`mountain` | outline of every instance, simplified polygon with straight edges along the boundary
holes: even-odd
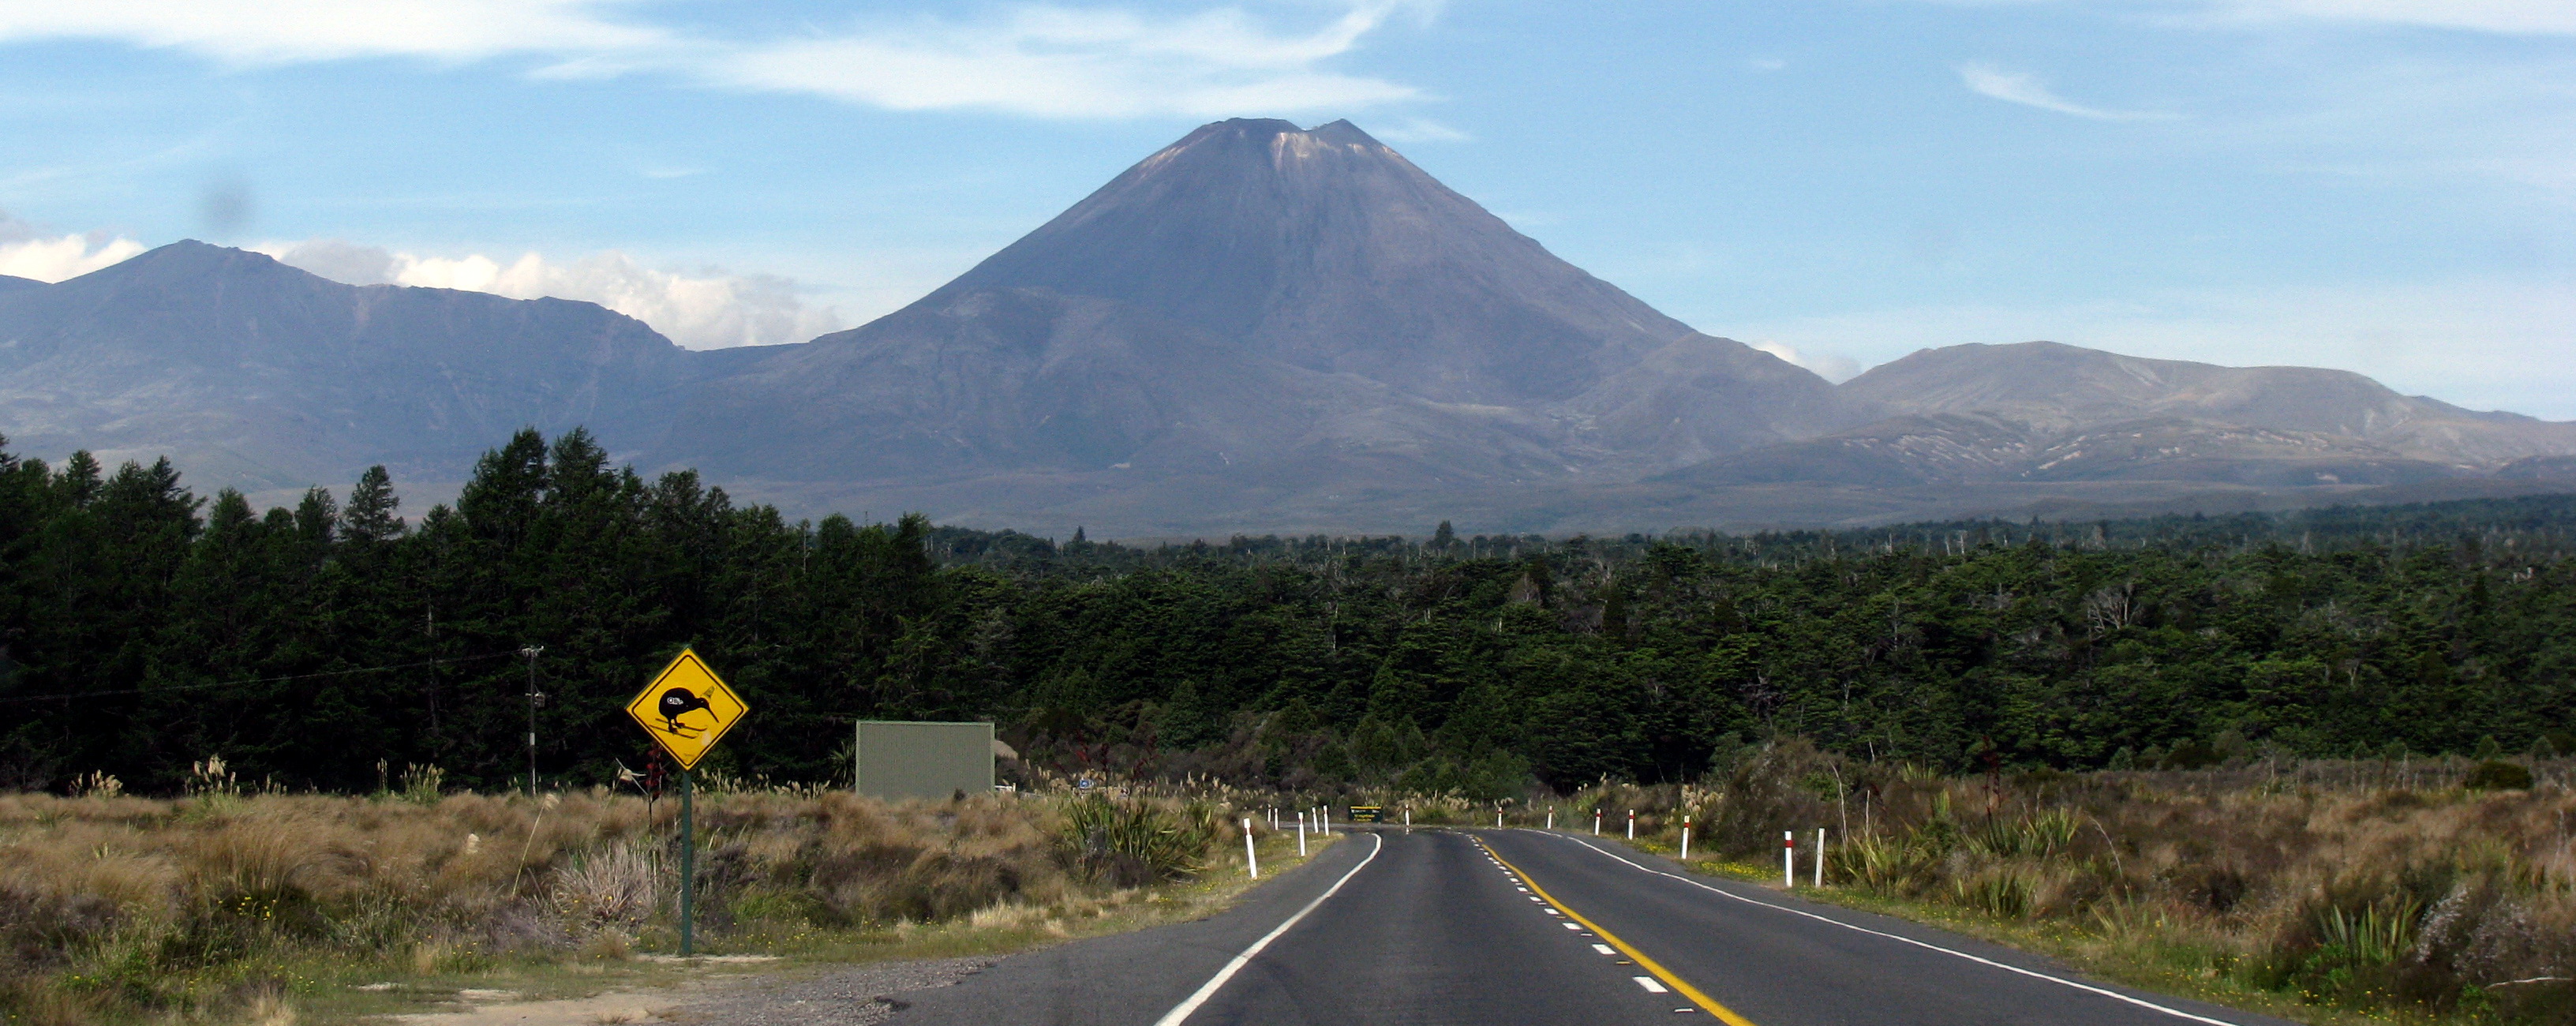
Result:
[[[2182,361],[2145,359],[2048,342],[2007,345],[1965,345],[1919,351],[1851,379],[1837,388],[1848,412],[1873,421],[1811,438],[1728,454],[1651,479],[1713,495],[1728,489],[1790,485],[1904,489],[1936,504],[1982,493],[1991,507],[2047,506],[2092,485],[2118,485],[2132,502],[2201,503],[2222,492],[2302,492],[2320,501],[2344,500],[2370,488],[2419,488],[2447,480],[2551,481],[2562,454],[2576,453],[2576,425],[2466,410],[2430,399],[2401,395],[2360,374],[2303,367],[2236,368]]]
[[[1284,120],[1235,120],[1208,125],[1138,163],[1089,197],[920,301],[942,309],[976,293],[1024,289],[1117,300],[1228,340],[1243,351],[1315,372],[1352,374],[1434,402],[1519,406],[1571,398],[1655,349],[1696,335],[1691,329],[1564,261],[1344,120],[1303,132]]]
[[[691,355],[639,322],[588,303],[552,299],[512,300],[475,292],[334,283],[250,252],[189,241],[171,244],[76,279],[0,292],[0,427],[14,451],[52,455],[87,447],[109,459],[172,456],[193,481],[259,490],[344,482],[371,463],[386,463],[415,478],[458,481],[474,456],[525,424],[559,433],[586,424],[613,443],[659,434],[660,404],[693,373]]]
[[[461,481],[476,456],[524,425],[557,435],[581,425],[644,472],[693,467],[734,493],[800,514],[925,512],[948,523],[1124,537],[1270,532],[1418,532],[1446,518],[1468,531],[1551,532],[1862,524],[1931,517],[2216,511],[2576,488],[2576,425],[2460,409],[2341,371],[2148,360],[2047,342],[1926,349],[1837,385],[1763,352],[1694,330],[1561,259],[1346,121],[1303,130],[1285,121],[1231,120],[1193,130],[941,288],[867,325],[793,345],[690,353],[634,320],[588,303],[325,281],[257,254],[185,241],[58,285],[0,278],[0,427],[14,451],[50,457],[87,447],[109,460],[172,455],[194,483],[282,495],[386,462],[421,507]]]
[[[1236,120],[1207,125],[1140,162],[1070,209],[912,305],[869,324],[772,353],[742,371],[701,385],[655,455],[665,463],[728,467],[776,486],[869,489],[947,483],[956,502],[1027,493],[1034,474],[1077,492],[1111,490],[1184,523],[1243,500],[1269,507],[1290,492],[1323,501],[1355,491],[1423,491],[1474,485],[1623,479],[1837,426],[1846,420],[1830,385],[1811,373],[1736,342],[1702,335],[1556,256],[1345,121],[1302,131],[1286,121]]]
[[[2423,397],[2405,396],[2352,372],[2302,367],[2228,367],[2184,361],[2145,359],[2048,342],[2012,345],[1964,345],[1921,351],[1873,369],[1841,385],[1838,391],[1856,409],[1891,415],[1982,412],[2052,433],[2131,420],[2175,417],[2204,422],[2342,437],[2379,445],[2398,456],[2467,468],[2488,467],[2522,457],[2576,450],[2576,427],[2512,414],[2473,412]]]
[[[44,287],[46,283],[36,280],[4,275],[0,275],[0,297],[16,292],[24,290]]]

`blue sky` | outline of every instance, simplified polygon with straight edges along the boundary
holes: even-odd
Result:
[[[2461,404],[2576,420],[2576,9],[2564,0],[2219,0],[1733,3],[1323,2],[834,5],[472,0],[0,3],[0,272],[55,279],[185,236],[260,248],[335,277],[589,298],[631,312],[693,347],[796,340],[883,314],[969,266],[1196,124],[1230,115],[1353,120],[1560,254],[1704,331],[1770,346],[1836,378],[1925,346],[2045,338],[2149,356],[2342,367]]]

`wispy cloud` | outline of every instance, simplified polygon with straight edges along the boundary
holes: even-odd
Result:
[[[1834,383],[1839,383],[1858,375],[1863,370],[1858,361],[1840,354],[1804,350],[1774,341],[1754,343],[1753,348],[1810,371]]]
[[[254,248],[314,274],[351,284],[391,284],[476,291],[523,299],[549,297],[590,301],[641,320],[682,346],[698,349],[804,341],[844,326],[836,310],[805,304],[796,282],[776,275],[732,274],[713,267],[692,275],[646,267],[620,251],[601,252],[567,263],[550,261],[533,251],[508,260],[473,253],[460,257],[422,256],[333,239],[314,239],[296,243],[274,243]]]
[[[2298,22],[2340,22],[2358,26],[2391,25],[2521,35],[2576,35],[2576,5],[2560,0],[2084,0],[2083,6],[2110,10],[2158,24],[2198,27],[2249,27]],[[1947,6],[2037,6],[2050,0],[1925,0]]]
[[[2168,112],[2114,110],[2080,104],[2059,95],[2031,74],[2006,71],[1985,63],[1968,63],[1957,67],[1963,83],[1973,92],[1999,100],[2090,119],[2116,121],[2172,120],[2179,116]]]
[[[1398,119],[1394,123],[1371,128],[1370,133],[1381,140],[1400,143],[1439,142],[1465,142],[1473,139],[1469,133],[1426,118],[1412,117]]]
[[[176,5],[145,0],[0,0],[0,40],[103,39],[197,54],[232,66],[259,66],[392,56],[456,63],[514,56],[537,59],[539,76],[574,79],[656,73],[715,88],[801,93],[894,110],[977,109],[1048,118],[1350,110],[1416,98],[1414,87],[1325,67],[1403,11],[1429,16],[1435,5],[1403,0],[1351,0],[1320,26],[1277,28],[1237,7],[1217,7],[1180,15],[1150,15],[1114,7],[1015,6],[976,18],[859,21],[793,36],[738,39],[630,19],[652,9],[597,0],[389,0],[361,5],[322,0],[202,0]]]
[[[2212,0],[2207,13],[2220,19],[2251,22],[2302,19],[2401,25],[2510,34],[2576,34],[2576,5],[2562,0]]]
[[[620,51],[671,45],[677,40],[662,30],[610,21],[598,13],[602,5],[591,0],[380,0],[348,4],[335,0],[194,0],[178,4],[149,0],[86,0],[76,4],[45,0],[10,0],[0,4],[0,39],[109,39],[144,47],[182,50],[236,65],[261,65],[386,56],[411,56],[454,61],[481,59],[504,54]]]

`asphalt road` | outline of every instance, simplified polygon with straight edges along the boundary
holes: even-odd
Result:
[[[1225,914],[1195,923],[1072,943],[1004,960],[950,988],[913,992],[891,1022],[1121,1026],[1345,1024],[1659,1023],[1710,1018],[1738,1026],[2073,1024],[2088,1026],[2283,1025],[2273,1020],[2086,980],[2048,960],[1884,917],[1807,903],[1770,889],[1681,874],[1671,863],[1579,836],[1531,831],[1385,828],[1359,832]]]

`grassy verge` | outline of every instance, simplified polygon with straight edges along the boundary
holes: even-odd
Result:
[[[596,793],[541,798],[464,795],[350,797],[203,795],[177,801],[0,795],[0,1022],[38,1026],[137,1023],[315,1023],[427,1010],[498,996],[539,1000],[668,986],[721,974],[795,972],[849,962],[1007,953],[1068,939],[1199,918],[1224,908],[1246,889],[1239,818],[1219,804],[1179,799],[978,798],[952,802],[890,804],[843,795],[772,791],[706,795],[699,804],[699,952],[713,959],[677,961],[671,809]],[[1297,864],[1295,839],[1256,830],[1266,877]]]
[[[1685,816],[1696,827],[1693,871],[1778,886],[1778,836],[1800,832],[1799,895],[1889,914],[2059,958],[2104,979],[2311,1023],[2576,1024],[2576,796],[2558,787],[2478,787],[2475,777],[2404,775],[2363,764],[2296,764],[2206,773],[2037,774],[1964,780],[1854,763],[1785,743],[1702,785],[1659,789],[1607,786],[1565,805],[1581,821],[1592,807],[1639,811],[1639,850],[1671,855]],[[1812,827],[1830,827],[1824,889],[1810,889]]]

